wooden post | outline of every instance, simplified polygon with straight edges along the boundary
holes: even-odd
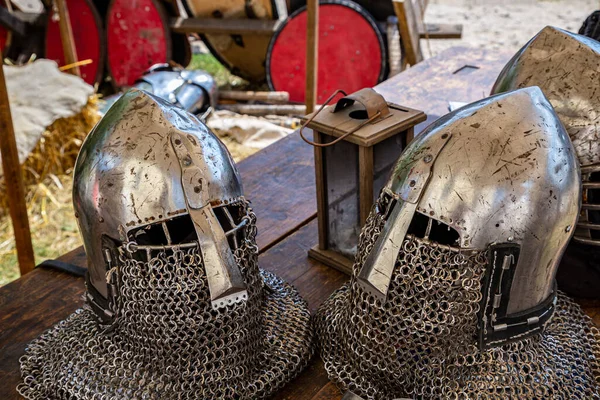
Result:
[[[400,34],[400,38],[402,42],[405,54],[406,60],[412,67],[423,60],[423,56],[420,46],[420,38],[417,19],[412,4],[412,0],[393,0],[393,7],[398,20],[398,26]]]
[[[307,0],[307,29],[306,52],[306,93],[305,97],[306,113],[309,114],[313,112],[316,104],[318,77],[318,44],[319,22],[318,10],[319,2],[318,0]]]
[[[2,63],[0,63],[0,152],[2,159],[3,172],[8,199],[10,213],[15,237],[19,265],[21,276],[33,270],[35,263],[28,218],[27,210],[25,202],[25,193],[14,132],[7,90]],[[0,58],[2,54],[0,51]]]
[[[323,153],[324,149],[320,147],[314,146],[315,174],[317,201],[318,237],[319,239],[318,247],[322,250],[326,250],[328,246],[327,240],[328,232],[328,206],[325,171],[324,157]],[[316,130],[313,130],[313,141],[316,143],[323,143],[323,135]]]
[[[359,216],[360,226],[364,225],[371,211],[374,195],[374,160],[373,147],[359,146],[359,159],[358,163],[359,171],[359,178],[358,182],[359,186]]]
[[[61,40],[65,57],[65,61],[67,65],[71,65],[77,63],[78,59],[69,14],[66,0],[54,0],[59,16],[59,25]],[[77,76],[81,76],[78,65],[74,67],[69,69],[67,72]]]

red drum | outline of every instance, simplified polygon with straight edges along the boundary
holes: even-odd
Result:
[[[0,25],[0,50],[3,54],[4,52],[4,48],[6,47],[6,43],[8,40],[8,31],[2,27]]]
[[[9,33],[4,27],[0,26],[0,50],[4,55],[5,51],[6,45],[8,41]]]
[[[107,58],[109,71],[112,77],[113,83],[117,88],[124,86],[130,86],[150,67],[155,64],[168,62],[171,58],[171,36],[168,26],[168,17],[162,5],[156,0],[111,0],[107,14]]]
[[[79,67],[82,79],[91,85],[99,83],[103,76],[104,64],[104,53],[105,45],[101,19],[93,3],[89,0],[66,0],[78,59],[80,61],[91,59],[93,63]],[[46,39],[45,46],[46,58],[56,61],[60,67],[66,64],[57,16],[51,10],[46,31]]]
[[[2,26],[0,26],[0,51],[3,54],[7,53],[6,52],[7,43],[10,41],[10,33],[7,29]],[[6,7],[4,2],[0,2],[0,7],[6,8]]]
[[[371,87],[383,80],[386,72],[386,52],[383,37],[372,17],[359,6],[351,1],[339,0],[319,4],[318,79],[317,102],[321,104],[337,89],[343,89],[348,94],[366,87]],[[305,97],[306,73],[305,69],[306,57],[306,31],[307,17],[306,8],[304,7],[295,12],[276,33],[270,42],[266,63],[268,85],[273,90],[289,92],[291,101],[304,103]]]

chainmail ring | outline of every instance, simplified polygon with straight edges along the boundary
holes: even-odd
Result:
[[[23,380],[17,390],[27,399],[112,399],[116,398],[141,399],[254,399],[268,397],[301,371],[312,355],[312,334],[308,308],[294,288],[274,275],[258,268],[257,257],[255,215],[247,208],[247,213],[251,218],[246,237],[234,254],[247,286],[249,300],[216,310],[212,308],[201,252],[197,247],[183,249],[176,247],[155,251],[147,258],[120,248],[120,281],[118,301],[118,319],[112,328],[100,327],[92,310],[86,305],[31,343],[20,361]]]
[[[407,235],[400,250],[386,303],[382,304],[358,285],[356,277],[384,226],[383,217],[374,211],[370,216],[360,236],[358,251],[351,281],[332,295],[316,313],[315,322],[319,348],[329,376],[343,391],[349,390],[367,399],[391,399],[402,397],[425,399],[470,399],[475,398],[498,399],[600,399],[600,331],[572,300],[560,292],[555,313],[543,333],[521,341],[481,352],[477,346],[476,333],[481,297],[481,281],[487,265],[487,252],[467,251]]]

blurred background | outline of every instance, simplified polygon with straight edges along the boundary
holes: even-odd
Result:
[[[57,61],[56,65],[43,65],[36,62],[43,51],[30,44],[19,43],[13,33],[12,44],[6,33],[0,32],[0,43],[4,43],[5,74],[26,189],[26,198],[36,263],[59,256],[81,245],[71,202],[72,170],[79,148],[86,135],[120,91],[132,84],[130,71],[121,71],[124,84],[115,84],[117,71],[114,67],[109,74],[77,78],[66,74],[65,63],[61,56],[51,57],[47,37],[52,32],[48,29],[39,34],[46,47],[45,57]],[[423,13],[424,23],[462,24],[462,38],[441,40],[420,39],[420,46],[425,60],[452,46],[471,46],[494,50],[506,49],[515,52],[545,26],[549,25],[577,32],[586,18],[600,7],[599,0],[530,0],[526,1],[494,0],[430,0]],[[265,105],[251,101],[241,107],[236,100],[228,101],[224,98],[204,116],[209,127],[214,130],[229,148],[235,160],[239,161],[292,132],[298,127],[298,115],[304,114],[298,105],[290,104],[287,112],[281,112],[282,105]],[[224,44],[218,39],[207,40],[206,35],[180,34],[189,44],[189,54],[177,57],[188,60],[185,70],[201,70],[213,77],[217,92],[267,92],[274,89],[264,77],[264,71],[255,72],[250,68],[251,61],[240,60],[218,47]],[[0,286],[19,277],[13,232],[8,212],[5,186],[2,180],[0,189]],[[21,16],[23,11],[51,13],[47,24],[57,23],[57,10],[51,5],[41,10],[35,1],[9,1],[14,12]],[[290,15],[303,6],[302,2],[290,1],[288,5]],[[105,13],[106,2],[95,1],[99,14]],[[174,44],[171,49],[175,57],[179,45]],[[69,5],[72,19],[77,9]],[[259,60],[258,69],[264,68],[264,61]],[[226,39],[235,41],[239,39],[232,35]],[[40,110],[48,111],[42,119]],[[370,13],[384,12],[376,8]],[[110,28],[107,43],[110,48]],[[225,65],[233,59],[232,65]]]

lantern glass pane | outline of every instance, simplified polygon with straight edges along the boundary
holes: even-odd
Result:
[[[375,203],[379,194],[389,177],[391,169],[399,157],[405,146],[405,134],[399,134],[386,139],[374,145],[373,150],[374,176],[374,181],[373,188],[374,190],[373,199]]]
[[[355,256],[360,230],[358,184],[358,146],[346,141],[341,141],[334,145],[323,149],[323,153],[328,211],[328,248],[351,259]],[[328,135],[323,135],[323,142],[329,142],[335,139]]]

